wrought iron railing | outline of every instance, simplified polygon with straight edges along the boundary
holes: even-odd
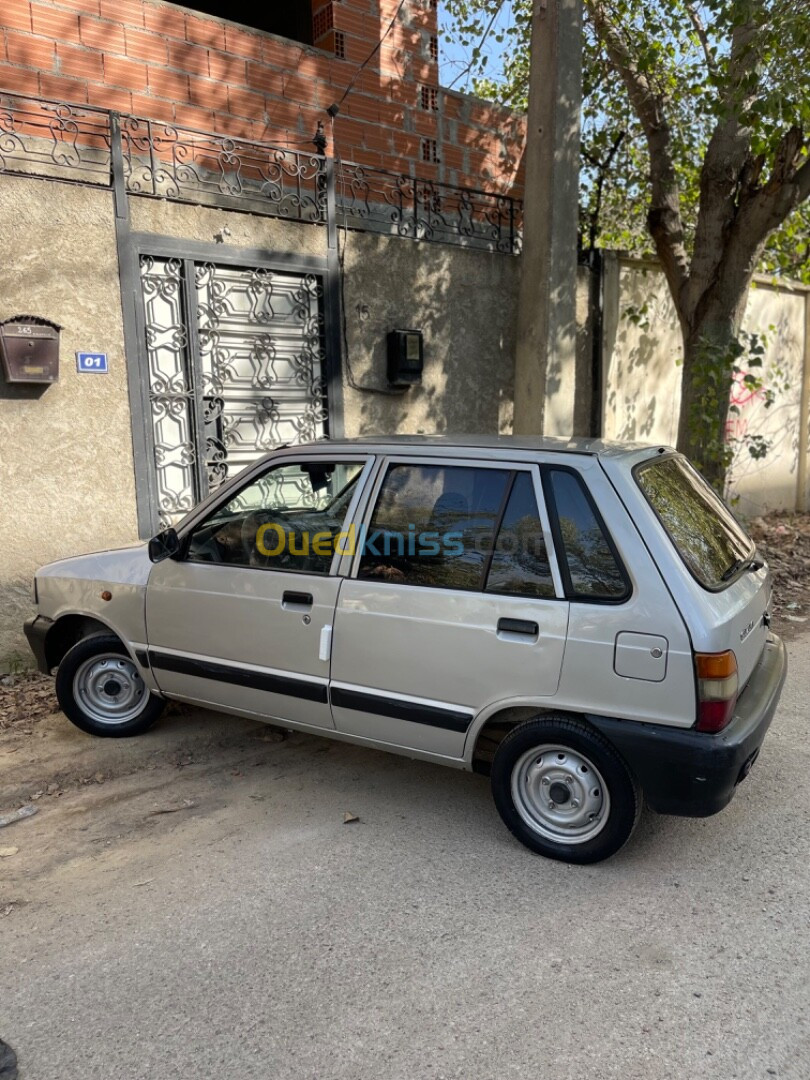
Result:
[[[123,115],[120,120],[127,190],[133,193],[198,204],[229,205],[244,210],[310,222],[326,221],[325,159],[316,153],[309,153],[241,140]]]
[[[318,153],[233,138],[121,114],[116,128],[109,110],[0,92],[0,173],[18,173],[108,187],[112,184],[113,139],[120,138],[126,190],[134,195],[234,209],[312,223],[327,223],[329,201],[327,159]],[[508,196],[341,162],[335,168],[335,211],[338,223],[353,229],[377,231],[421,241],[433,241],[510,254],[519,253],[523,204]]]
[[[49,178],[73,180],[80,183],[109,186],[111,165],[110,140],[110,115],[108,111],[87,106],[70,105],[50,100],[26,98],[0,91],[0,172],[17,172]]]
[[[337,212],[350,227],[372,229],[415,239],[457,244],[510,254],[519,253],[522,221],[522,204],[510,197],[481,190],[468,189],[348,163],[340,163],[337,176]]]

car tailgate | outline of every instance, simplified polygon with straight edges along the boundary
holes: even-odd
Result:
[[[771,597],[771,575],[764,566],[761,570],[745,572],[725,590],[722,614],[712,630],[712,651],[732,650],[736,655],[740,692],[745,687],[762,654],[768,635],[769,618],[768,613]]]

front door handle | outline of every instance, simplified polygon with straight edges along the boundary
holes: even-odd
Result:
[[[535,637],[539,634],[539,627],[537,623],[532,621],[510,618],[502,618],[498,620],[497,628],[498,634],[503,633],[518,634]]]
[[[291,591],[284,591],[282,598],[282,603],[284,606],[309,607],[313,606],[313,597],[311,593]]]

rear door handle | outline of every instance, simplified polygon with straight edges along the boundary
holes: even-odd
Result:
[[[497,628],[498,634],[503,633],[520,634],[535,637],[539,634],[539,624],[533,621],[509,618],[502,618],[498,621]]]
[[[311,593],[291,591],[284,591],[282,598],[282,604],[285,605],[300,607],[311,607],[313,604],[313,597]]]

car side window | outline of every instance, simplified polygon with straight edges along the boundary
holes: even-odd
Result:
[[[581,477],[572,471],[552,468],[546,471],[546,488],[558,552],[566,592],[571,598],[595,601],[619,601],[630,594],[630,584],[613,545]]]
[[[532,477],[528,472],[516,472],[495,545],[486,585],[486,591],[500,594],[535,597],[555,597],[555,590]]]
[[[363,466],[362,462],[344,463],[314,460],[309,462],[290,462],[275,466],[247,485],[227,502],[218,507],[200,524],[196,526],[188,542],[186,557],[190,561],[318,574],[329,574],[337,538],[342,530],[350,501]]]
[[[481,590],[512,473],[509,469],[411,464],[393,464],[388,467],[364,541],[358,574],[359,578],[422,586],[468,590]]]

